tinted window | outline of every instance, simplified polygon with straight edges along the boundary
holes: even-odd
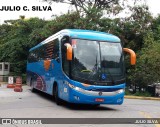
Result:
[[[45,44],[41,46],[34,50],[30,51],[28,59],[29,64],[31,62],[36,62],[46,59],[57,59],[55,58],[59,57],[59,41],[60,40],[56,39],[52,41],[47,43],[48,44]]]
[[[45,48],[45,59],[57,59],[55,58],[59,57],[59,43],[58,39],[55,40],[48,43],[44,46]]]
[[[66,52],[66,46],[64,46],[65,43],[69,43],[69,37],[68,36],[64,36],[61,41],[61,46],[62,60],[62,66],[63,70],[67,76],[68,74],[69,76],[69,61],[65,58],[67,58],[66,55],[67,57]]]

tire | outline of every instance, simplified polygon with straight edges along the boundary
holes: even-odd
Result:
[[[55,101],[57,105],[61,105],[61,100],[58,95],[58,86],[56,84],[55,89],[55,95],[54,93],[55,97],[54,96],[55,100]]]
[[[34,92],[36,91],[34,87],[34,84],[32,78],[30,81],[31,91]]]

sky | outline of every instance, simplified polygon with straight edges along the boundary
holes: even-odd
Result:
[[[13,10],[14,5],[15,6],[20,6],[21,10],[19,11],[0,11],[0,23],[1,23],[5,20],[14,19],[18,19],[20,15],[25,15],[26,18],[35,17],[37,17],[45,19],[49,19],[53,18],[51,16],[55,14],[58,14],[59,15],[67,12],[69,7],[70,9],[71,7],[71,6],[67,4],[62,4],[52,3],[51,8],[52,6],[52,11],[32,11],[32,6],[40,6],[42,8],[44,6],[49,6],[49,3],[45,2],[40,2],[40,0],[0,0],[0,9],[2,9],[2,6],[11,6]],[[28,6],[26,7],[31,10],[28,11],[24,11],[23,8],[24,6]]]
[[[40,0],[0,0],[0,10],[4,7],[1,6],[11,6],[12,9],[17,6],[20,6],[20,11],[0,11],[0,20],[0,24],[2,24],[4,20],[17,19],[18,19],[20,15],[25,15],[26,18],[34,17],[38,17],[44,19],[51,19],[53,18],[52,15],[57,14],[59,15],[62,14],[66,13],[69,10],[67,9],[72,9],[71,5],[66,4],[62,4],[52,3],[51,7],[52,9],[52,11],[34,11],[32,10],[32,6],[40,6],[42,10],[43,5],[44,6],[49,6],[49,4],[45,2],[41,2]],[[145,0],[147,1],[147,5],[149,5],[150,11],[153,15],[153,16],[157,16],[158,13],[160,13],[160,9],[159,4],[160,6],[160,1],[158,0]],[[24,11],[23,8],[25,6],[27,6],[27,9],[29,9],[29,11]]]

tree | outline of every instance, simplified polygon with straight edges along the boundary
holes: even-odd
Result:
[[[152,25],[152,29],[154,36],[155,40],[160,40],[160,35],[159,37],[160,33],[160,15],[157,16],[159,17],[154,18]]]
[[[6,61],[11,63],[12,70],[14,73],[14,75],[20,75],[26,72],[26,65],[28,53],[28,50],[35,45],[44,39],[44,38],[39,36],[39,33],[35,33],[33,32],[37,29],[43,28],[43,25],[44,27],[46,21],[36,18],[26,19],[22,18],[24,19],[11,20],[5,21],[5,24],[1,25],[0,28],[4,28],[2,29],[0,29],[0,43],[1,41],[0,50],[0,61]],[[33,37],[38,36],[37,40],[33,40],[36,39]]]
[[[144,36],[149,32],[147,31],[151,31],[151,26],[153,19],[152,15],[151,14],[148,9],[148,6],[144,5],[142,6],[135,6],[130,8],[131,13],[132,11],[131,15],[120,20],[120,23],[119,21],[118,25],[120,29],[119,36],[124,44],[125,47],[129,47],[134,50],[136,51],[140,50],[143,46],[144,44],[143,40]]]
[[[117,5],[119,0],[44,0],[44,1],[52,3],[50,2],[57,2],[66,3],[72,5],[74,5],[77,11],[79,11],[79,8],[83,9],[83,12],[84,10],[87,14],[88,9],[91,8],[103,9],[108,8],[112,6],[114,5],[112,4],[116,4]]]
[[[49,2],[51,4],[52,2],[63,3],[69,4],[74,6],[76,10],[79,14],[80,14],[84,13],[82,14],[90,15],[93,10],[95,10],[105,12],[105,14],[110,15],[116,15],[123,11],[124,9],[128,7],[128,3],[130,3],[134,5],[140,1],[144,1],[142,0],[130,0],[130,2],[127,1],[129,0],[122,0],[124,1],[120,0],[43,0],[41,1]]]
[[[144,88],[148,87],[147,86],[160,81],[160,58],[160,43],[154,40],[153,34],[152,32],[148,32],[144,38],[143,37],[144,43],[145,43],[143,48],[142,49],[142,50],[137,53],[137,64],[135,68],[136,69],[130,69],[129,72],[129,78],[131,81],[132,85],[140,86],[139,87],[139,89]]]

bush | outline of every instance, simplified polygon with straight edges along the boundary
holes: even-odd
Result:
[[[127,87],[125,90],[125,95],[133,95],[128,89]]]
[[[136,91],[138,92],[134,93],[128,90],[130,89],[126,88],[125,91],[125,95],[129,95],[138,96],[151,97],[151,94],[149,92],[145,91],[146,92],[140,91]]]
[[[140,96],[151,97],[151,94],[149,92],[145,91],[147,92],[144,92],[139,91],[134,94],[132,95],[136,96]]]

